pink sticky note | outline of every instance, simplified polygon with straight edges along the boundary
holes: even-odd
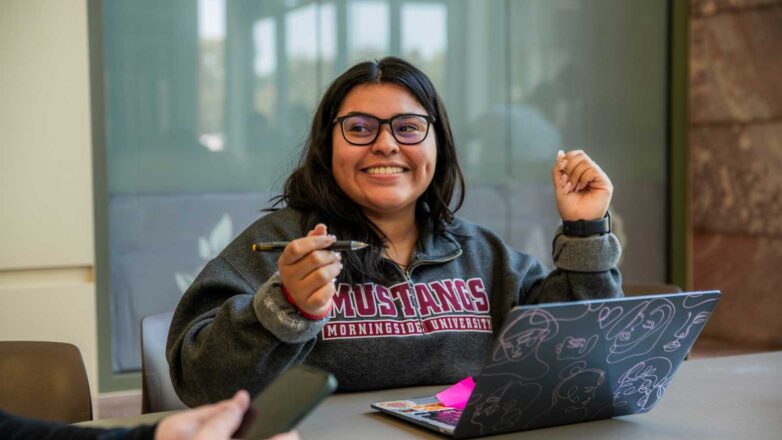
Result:
[[[440,402],[446,406],[459,409],[464,409],[475,386],[475,384],[472,377],[469,376],[436,395]]]

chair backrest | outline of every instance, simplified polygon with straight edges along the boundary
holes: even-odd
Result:
[[[0,341],[0,408],[5,412],[20,416],[44,420],[71,423],[92,420],[92,403],[88,378],[80,351],[75,345],[67,343],[34,341]]]
[[[147,316],[142,319],[141,324],[142,379],[142,414],[188,408],[180,399],[175,392],[170,376],[169,367],[166,357],[166,343],[173,312],[165,312]]]
[[[627,296],[637,296],[653,294],[657,294],[678,293],[683,291],[678,285],[659,283],[626,283],[621,286],[626,297]]]

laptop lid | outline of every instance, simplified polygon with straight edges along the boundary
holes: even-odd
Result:
[[[657,403],[709,318],[720,297],[720,291],[705,291],[600,300],[520,306],[511,310],[497,337],[467,405],[462,413],[453,435],[458,438],[496,434],[586,421],[650,411]]]

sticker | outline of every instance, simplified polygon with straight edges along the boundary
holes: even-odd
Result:
[[[434,403],[419,405],[415,405],[414,408],[418,411],[441,411],[451,409],[453,408],[446,406],[439,402]]]
[[[374,404],[378,407],[386,409],[398,410],[401,409],[411,408],[416,406],[415,402],[409,400],[405,401],[393,401],[381,402]]]

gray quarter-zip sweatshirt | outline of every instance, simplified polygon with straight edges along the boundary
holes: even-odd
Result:
[[[275,254],[252,253],[251,243],[270,241],[288,241],[307,235],[301,227],[301,212],[287,207],[263,217],[242,232],[219,256],[208,263],[182,298],[175,311],[168,338],[167,353],[173,383],[182,401],[192,406],[227,398],[242,387],[256,394],[288,366],[302,363],[330,371],[336,376],[341,392],[408,386],[454,383],[468,375],[477,375],[507,312],[515,305],[614,297],[621,296],[621,276],[616,266],[621,250],[614,234],[580,238],[567,237],[558,231],[553,243],[553,257],[557,269],[549,273],[539,260],[508,247],[495,233],[457,217],[444,233],[421,236],[407,272],[389,260],[384,265],[385,284],[338,284],[331,313],[318,321],[303,318],[282,294]]]

